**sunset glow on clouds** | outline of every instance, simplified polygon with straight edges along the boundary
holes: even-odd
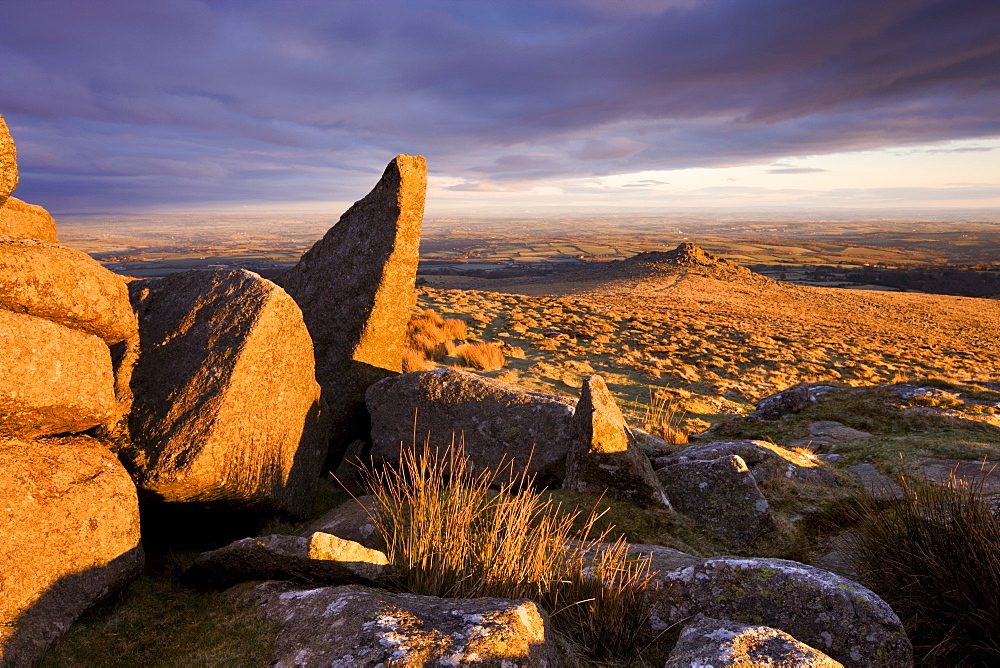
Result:
[[[40,0],[7,7],[0,33],[0,108],[17,142],[22,175],[18,196],[58,212],[223,209],[230,207],[305,210],[360,198],[395,153],[423,153],[431,170],[428,209],[476,212],[594,206],[669,210],[673,207],[1000,207],[1000,6],[991,1],[890,0],[883,2],[676,0],[423,1],[319,2],[105,0],[91,3]]]

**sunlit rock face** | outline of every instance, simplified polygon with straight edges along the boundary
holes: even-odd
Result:
[[[684,628],[676,645],[670,654],[664,668],[689,668],[693,666],[711,666],[719,668],[746,666],[795,666],[801,668],[842,668],[842,664],[780,630],[760,625],[746,625],[728,621],[701,617]]]
[[[2,116],[0,116],[0,207],[5,203],[18,184],[18,172],[16,160],[16,149],[8,128]]]
[[[92,335],[34,316],[0,309],[0,436],[17,436],[30,437],[43,435],[81,432],[110,420],[115,411],[114,383],[109,349],[102,340]]]
[[[32,440],[0,438],[0,527],[4,536],[0,544],[0,666],[32,666],[89,606],[127,584],[141,571],[144,559],[140,543],[138,502],[135,486],[117,459],[102,443],[84,436]]]
[[[299,514],[310,510],[325,449],[325,426],[319,386],[314,375],[312,344],[297,305],[281,288],[251,272],[240,270],[177,273],[160,280],[138,281],[131,284],[140,323],[139,350],[130,367],[119,369],[119,385],[127,383],[134,398],[128,418],[130,442],[121,452],[142,488],[169,502],[205,502]]]
[[[315,346],[317,378],[329,403],[332,419],[331,453],[327,465],[334,469],[345,447],[355,436],[364,435],[368,423],[363,400],[365,391],[375,381],[400,373],[408,313],[415,299],[414,291],[426,187],[426,163],[422,156],[399,155],[387,167],[381,179],[367,196],[353,205],[327,233],[298,263],[275,279],[299,304]]]
[[[563,486],[577,492],[607,493],[643,506],[666,507],[670,505],[647,457],[633,440],[620,410],[602,378],[598,376],[592,376],[584,380],[573,420],[573,441],[567,456],[566,474]]]
[[[27,238],[53,242],[57,241],[56,225],[53,218],[43,207],[29,204],[11,196],[0,207],[0,235],[5,235],[17,238]]]

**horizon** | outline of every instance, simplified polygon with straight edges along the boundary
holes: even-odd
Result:
[[[752,5],[709,0],[558,0],[461,5],[437,0],[328,5],[302,0],[275,7],[222,0],[188,0],[180,3],[110,0],[94,5],[57,0],[12,6],[1,28],[0,110],[17,144],[21,181],[16,196],[60,215],[79,214],[338,213],[368,192],[387,162],[400,151],[428,158],[428,216],[574,216],[586,211],[649,212],[654,215],[691,210],[808,211],[969,210],[1000,210],[1000,92],[994,73],[1000,70],[1000,8],[988,1],[895,0],[890,3],[809,3],[781,0]]]

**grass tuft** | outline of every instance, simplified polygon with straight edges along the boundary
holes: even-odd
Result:
[[[953,478],[942,486],[928,481],[899,478],[904,495],[902,500],[888,507],[871,498],[853,509],[857,527],[850,540],[851,557],[865,584],[888,602],[904,622],[920,663],[927,665],[995,665],[1000,657],[1000,641],[995,632],[1000,613],[1000,522],[981,492],[984,477],[972,483]]]
[[[688,434],[682,426],[684,418],[684,414],[676,401],[671,399],[666,393],[654,392],[653,387],[648,387],[648,399],[642,421],[644,430],[669,444],[683,444],[688,443]]]
[[[473,368],[483,371],[491,371],[503,368],[506,364],[506,358],[500,346],[494,343],[481,342],[463,344],[454,349],[454,354],[459,357],[464,365]]]
[[[463,320],[452,318],[446,319],[432,309],[426,309],[412,316],[407,326],[407,340],[403,355],[403,372],[425,370],[434,368],[434,363],[455,352],[456,342],[468,338],[468,327]]]
[[[474,471],[460,444],[438,452],[425,444],[422,449],[403,449],[399,466],[377,470],[366,468],[362,473],[378,506],[373,520],[387,545],[389,557],[397,571],[395,585],[412,593],[448,597],[494,597],[534,600],[549,612],[557,632],[568,637],[592,659],[631,658],[642,645],[637,639],[646,632],[649,611],[644,592],[650,580],[648,560],[627,558],[627,545],[623,539],[604,544],[608,531],[590,537],[598,515],[592,511],[580,532],[573,529],[579,512],[564,512],[562,505],[533,490],[526,473],[501,480],[501,471]]]

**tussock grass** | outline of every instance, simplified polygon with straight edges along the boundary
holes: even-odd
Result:
[[[390,561],[396,569],[395,585],[413,593],[447,597],[494,597],[534,600],[549,612],[555,628],[591,658],[631,658],[641,646],[639,638],[646,633],[649,610],[644,594],[650,579],[648,560],[627,559],[624,539],[604,543],[609,531],[592,535],[598,515],[592,511],[580,533],[573,529],[580,512],[564,512],[563,507],[533,489],[526,474],[486,470],[475,473],[460,444],[438,452],[426,445],[402,450],[400,466],[377,470],[365,468],[362,475],[378,503],[374,521],[387,545]]]
[[[683,444],[688,442],[688,434],[682,425],[685,416],[678,403],[665,393],[654,391],[652,387],[647,387],[648,397],[642,420],[644,430],[669,444]]]
[[[503,368],[506,364],[506,358],[501,348],[495,343],[482,342],[463,344],[454,349],[454,355],[459,357],[464,365],[483,371],[491,371]]]
[[[971,483],[952,477],[944,486],[921,480],[899,478],[905,498],[887,508],[872,498],[854,507],[852,513],[857,525],[849,543],[852,559],[862,576],[861,581],[887,601],[904,622],[920,663],[924,665],[995,665],[1000,659],[1000,639],[996,634],[997,621],[1000,617],[1000,521],[982,494],[983,478]]]
[[[423,370],[434,368],[434,363],[455,352],[456,342],[468,338],[468,327],[463,320],[452,318],[445,319],[438,313],[430,309],[426,309],[412,316],[407,326],[407,341],[403,356],[403,372]]]

